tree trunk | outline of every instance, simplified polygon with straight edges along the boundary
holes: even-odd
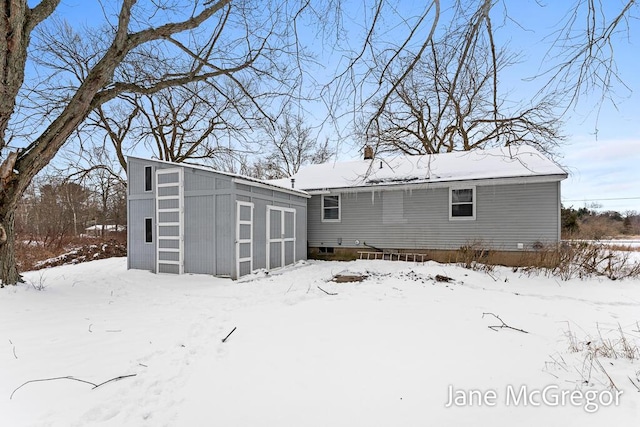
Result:
[[[14,285],[21,279],[17,269],[15,253],[15,240],[14,217],[14,209],[9,209],[5,212],[0,213],[0,226],[5,231],[1,234],[7,239],[2,239],[5,241],[0,241],[0,287],[4,287],[6,285]]]

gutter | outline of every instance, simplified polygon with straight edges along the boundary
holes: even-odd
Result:
[[[494,185],[515,184],[557,182],[566,179],[568,174],[559,174],[539,176],[529,176],[494,178],[487,178],[443,181],[425,181],[408,183],[374,184],[368,184],[352,187],[343,187],[308,189],[304,190],[311,195],[324,195],[332,193],[347,193],[366,192],[386,190],[409,190],[433,188],[447,188],[453,185],[459,185],[467,183],[471,185]]]

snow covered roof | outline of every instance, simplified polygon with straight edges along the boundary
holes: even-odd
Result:
[[[534,148],[529,146],[519,146],[437,154],[433,155],[417,155],[413,156],[401,155],[390,158],[310,165],[302,168],[295,176],[295,188],[311,191],[364,187],[419,184],[505,178],[553,177],[556,181],[567,178],[567,173],[558,165]],[[268,181],[281,186],[291,185],[291,178]]]

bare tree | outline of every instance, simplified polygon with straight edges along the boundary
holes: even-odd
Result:
[[[83,152],[97,146],[101,147],[100,152],[107,152],[112,147],[121,169],[125,174],[127,168],[126,153],[137,145],[136,137],[129,137],[133,132],[135,122],[139,115],[139,109],[134,102],[117,102],[126,97],[122,96],[110,105],[97,107],[88,118],[86,124],[78,134],[83,135],[78,139],[79,147],[79,151]],[[101,158],[96,159],[89,155],[89,166],[95,166],[100,165]],[[102,136],[102,142],[96,142],[94,136]],[[84,136],[88,136],[88,144],[83,144]],[[85,145],[89,147],[85,149]]]
[[[28,236],[29,240],[41,242],[44,247],[56,245],[59,249],[68,237],[76,236],[83,232],[93,212],[94,207],[91,198],[91,192],[87,187],[67,181],[60,177],[48,175],[38,182],[34,180],[20,203],[17,211],[16,228],[22,236]]]
[[[414,72],[431,57],[430,48],[439,40],[455,40],[457,69],[449,69],[450,88],[458,89],[465,71],[474,68],[477,61],[484,60],[493,70],[491,86],[499,88],[497,73],[499,69],[500,49],[495,37],[498,30],[523,29],[522,24],[509,13],[512,3],[489,0],[457,0],[445,3],[438,0],[430,0],[424,3],[394,3],[383,0],[375,0],[364,4],[354,23],[365,29],[362,39],[355,39],[352,31],[342,31],[346,45],[357,48],[341,50],[340,54],[347,58],[322,93],[332,119],[339,122],[348,114],[356,121],[363,108],[369,113],[360,119],[366,134],[376,134],[389,103],[394,103],[399,95],[415,78]],[[530,124],[542,118],[544,128],[550,108],[561,118],[576,106],[582,95],[600,95],[601,100],[612,99],[618,89],[627,89],[616,67],[615,46],[624,42],[634,20],[638,18],[639,3],[635,0],[625,0],[616,5],[594,0],[579,0],[566,6],[566,13],[557,26],[551,25],[540,34],[537,41],[552,44],[537,71],[533,68],[525,83],[535,85],[533,92],[539,91],[528,107],[524,106],[520,112],[529,113]],[[499,119],[519,117],[518,111],[509,110]],[[477,41],[484,39],[490,50],[478,50]],[[489,97],[494,101],[500,99],[500,91]],[[544,2],[536,2],[534,7],[547,8]],[[519,3],[513,3],[513,7],[519,7]]]
[[[104,236],[107,231],[120,231],[126,224],[126,179],[125,172],[117,159],[108,148],[101,144],[92,144],[90,140],[86,141],[82,138],[86,133],[80,132],[79,136],[66,146],[59,155],[55,163],[47,167],[48,175],[42,177],[46,182],[57,183],[67,186],[76,185],[86,189],[90,199],[92,226],[100,226],[95,229],[94,235]],[[28,198],[24,197],[20,204],[21,211],[26,203],[29,207],[39,200],[34,197]],[[84,231],[87,221],[83,221],[83,229],[74,226],[74,235],[78,235]]]
[[[323,163],[327,161],[335,154],[329,144],[329,139],[325,138],[324,143],[319,143],[312,133],[314,129],[306,123],[303,117],[292,113],[290,109],[286,109],[274,126],[267,125],[265,129],[266,139],[264,143],[265,149],[269,150],[267,155],[253,164],[247,174],[264,179],[275,179],[289,177],[297,173],[300,168],[306,164]]]
[[[88,141],[80,144],[80,150],[90,150],[98,144],[114,152],[122,168],[126,172],[126,157],[142,145],[156,158],[176,163],[187,162],[196,162],[224,169],[227,156],[237,156],[240,151],[245,151],[243,144],[246,131],[260,119],[264,119],[254,103],[234,87],[228,84],[223,90],[209,81],[191,83],[178,88],[167,89],[151,94],[121,96],[107,108],[101,106],[90,115],[86,123],[79,131],[79,141]],[[97,135],[103,138],[102,142],[96,140]],[[252,93],[258,93],[256,88]]]
[[[617,67],[616,56],[616,47],[620,42],[627,41],[631,30],[631,24],[640,17],[640,3],[636,0],[625,0],[615,3],[592,0],[577,0],[567,11],[559,25],[545,39],[553,42],[543,61],[540,74],[534,77],[542,78],[545,83],[540,92],[554,92],[566,100],[564,106],[566,110],[577,105],[583,95],[594,96],[601,102],[608,99],[613,101],[618,89],[623,88],[630,92],[631,90],[626,84]]]
[[[398,151],[410,154],[433,154],[441,152],[465,151],[492,146],[523,144],[535,145],[544,151],[551,152],[562,139],[559,129],[560,124],[553,99],[544,99],[533,105],[521,105],[506,98],[498,84],[500,72],[513,65],[517,58],[505,49],[499,49],[481,33],[476,33],[468,57],[462,57],[469,32],[464,27],[446,32],[445,38],[431,41],[427,50],[398,84],[392,85],[406,69],[405,62],[399,62],[397,74],[388,74],[393,91],[372,104],[378,118],[371,123],[364,121],[365,140],[375,143],[377,152]]]
[[[216,0],[161,2],[122,0],[112,14],[113,3],[104,3],[103,9],[106,22],[102,28],[76,32],[62,22],[49,19],[60,4],[60,0],[42,0],[32,7],[24,0],[0,2],[0,72],[3,93],[0,99],[0,148],[2,169],[0,199],[0,278],[1,284],[14,284],[19,280],[14,251],[14,212],[19,201],[34,176],[46,166],[92,111],[123,94],[151,95],[167,88],[204,80],[221,79],[234,86],[258,105],[259,95],[249,93],[243,82],[254,79],[260,81],[261,90],[285,94],[297,78],[287,64],[300,65],[290,58],[299,54],[290,29],[306,4],[285,6],[278,2],[257,5],[249,1]],[[69,55],[79,54],[86,59],[82,68],[68,61]],[[29,45],[35,29],[39,29],[35,44]],[[9,141],[17,149],[9,154]],[[26,73],[27,65],[38,71]]]
[[[191,84],[177,90],[165,91],[149,96],[138,98],[135,104],[139,111],[140,123],[138,128],[139,138],[159,159],[178,163],[193,161],[210,164],[216,167],[216,160],[241,147],[232,145],[242,138],[243,123],[241,119],[250,108],[250,105],[242,105],[242,95],[227,89],[224,96],[206,84]]]

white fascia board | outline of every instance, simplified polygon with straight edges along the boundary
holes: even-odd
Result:
[[[559,174],[557,175],[531,176],[499,178],[442,181],[430,182],[387,184],[365,185],[361,186],[304,190],[311,195],[320,195],[334,193],[349,193],[379,191],[392,190],[409,190],[433,188],[446,188],[454,186],[456,187],[468,185],[479,186],[535,183],[556,182],[567,179],[567,174]]]
[[[273,190],[282,192],[306,198],[310,198],[311,197],[308,193],[303,190],[293,189],[289,189],[256,181],[242,179],[240,178],[234,178],[231,180],[235,183],[240,184]]]

